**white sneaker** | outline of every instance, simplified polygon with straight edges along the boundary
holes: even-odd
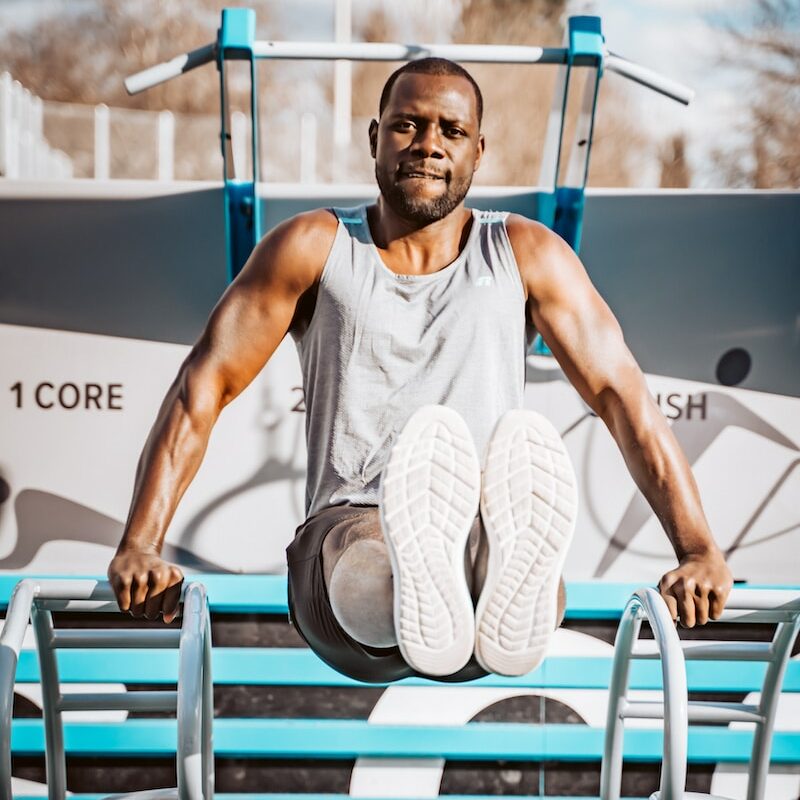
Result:
[[[382,475],[379,493],[380,520],[390,557],[394,579],[394,621],[400,650],[407,663],[420,673],[440,676],[454,674],[469,661],[474,649],[474,611],[466,579],[465,550],[470,529],[478,513],[481,481],[479,461],[469,428],[458,413],[443,406],[429,405],[419,409],[411,416],[394,444]]]
[[[523,409],[506,412],[498,422],[487,447],[481,499],[481,515],[489,546],[487,573],[476,610],[476,659],[486,671],[512,676],[525,674],[539,665],[544,658],[549,640],[556,627],[559,580],[574,529],[577,510],[576,480],[568,454],[558,433],[550,422],[536,411]]]

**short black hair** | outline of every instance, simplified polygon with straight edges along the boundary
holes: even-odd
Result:
[[[477,83],[469,72],[457,63],[443,58],[428,57],[407,62],[389,76],[382,90],[379,106],[379,116],[382,115],[389,101],[392,88],[399,77],[403,74],[423,74],[441,76],[456,76],[465,78],[472,86],[475,93],[477,113],[479,125],[482,121],[483,107],[483,100],[481,91]]]

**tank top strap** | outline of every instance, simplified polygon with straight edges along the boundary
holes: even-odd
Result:
[[[369,239],[368,225],[365,205],[360,205],[351,207],[334,207],[331,209],[336,216],[340,223],[347,231],[351,238],[357,239],[362,242]]]
[[[519,291],[524,295],[524,288],[514,252],[510,240],[506,226],[509,213],[505,211],[493,211],[475,210],[475,221],[481,226],[478,238],[484,261],[491,266],[492,272],[496,279],[502,278],[515,291]]]

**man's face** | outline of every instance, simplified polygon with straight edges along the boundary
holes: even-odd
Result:
[[[444,218],[463,201],[483,153],[483,138],[480,134],[475,93],[469,81],[463,77],[405,73],[396,80],[387,105],[379,121],[373,120],[370,127],[370,144],[375,163],[375,174],[382,196],[396,214],[414,223],[425,224]]]

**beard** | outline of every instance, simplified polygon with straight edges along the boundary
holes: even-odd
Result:
[[[445,180],[446,191],[435,198],[425,198],[408,191],[402,182],[393,182],[387,171],[381,169],[375,164],[375,175],[381,194],[391,209],[400,217],[416,224],[426,225],[444,218],[456,208],[464,199],[471,185],[472,176],[454,179]]]

